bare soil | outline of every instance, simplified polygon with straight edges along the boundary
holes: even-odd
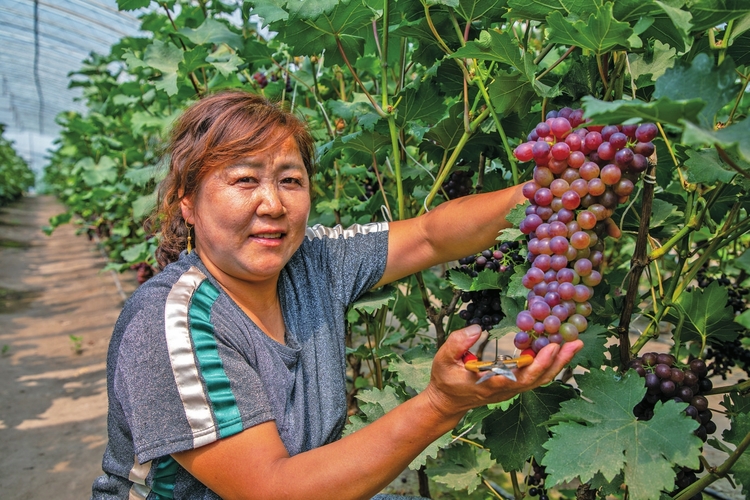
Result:
[[[0,382],[0,497],[11,499],[78,499],[90,497],[92,481],[101,473],[101,461],[106,442],[106,351],[113,326],[124,300],[137,285],[133,275],[117,275],[102,271],[106,260],[94,244],[84,235],[76,235],[76,227],[70,224],[57,228],[50,237],[41,232],[50,217],[63,212],[64,208],[53,197],[30,196],[0,211]]]

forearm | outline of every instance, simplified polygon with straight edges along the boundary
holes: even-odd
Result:
[[[399,406],[376,421],[336,442],[279,462],[275,476],[279,478],[283,493],[279,498],[368,499],[379,492],[408,467],[409,463],[431,443],[455,427],[461,415],[457,415],[453,418],[444,416],[437,412],[424,393]]]
[[[464,197],[444,203],[423,216],[422,224],[429,243],[439,260],[445,262],[467,256],[489,248],[496,244],[499,231],[513,226],[505,219],[509,212],[516,206],[526,201],[522,193],[522,184],[503,190]]]

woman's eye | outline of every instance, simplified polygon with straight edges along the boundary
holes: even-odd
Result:
[[[282,183],[289,184],[294,184],[301,185],[302,183],[302,181],[300,179],[292,177],[288,178],[286,178],[282,180]]]

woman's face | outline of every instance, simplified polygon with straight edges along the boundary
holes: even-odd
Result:
[[[275,282],[280,272],[303,241],[311,204],[310,193],[310,181],[294,138],[290,137],[261,153],[245,157],[232,164],[208,174],[195,194],[184,199],[181,206],[184,219],[195,227],[196,250],[207,268],[222,285],[231,287],[232,282]]]

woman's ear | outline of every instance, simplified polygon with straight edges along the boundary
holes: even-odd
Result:
[[[194,206],[191,197],[183,197],[180,202],[180,206],[183,219],[189,224],[194,225]]]

